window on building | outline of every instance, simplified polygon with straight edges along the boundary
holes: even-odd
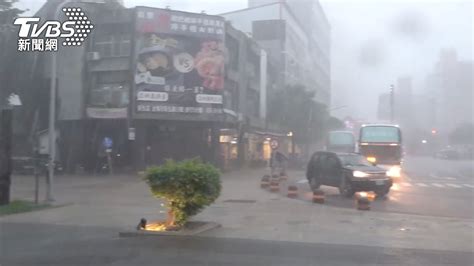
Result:
[[[238,96],[239,98],[238,91],[238,86],[236,82],[228,79],[225,80],[226,87],[224,91],[224,108],[236,111],[237,109],[238,111]]]
[[[239,44],[237,40],[228,34],[226,37],[226,46],[228,53],[228,64],[229,68],[235,71],[238,71],[239,57]]]
[[[124,108],[128,106],[129,100],[129,86],[125,84],[99,84],[91,91],[90,98],[90,106],[96,107],[109,108]]]
[[[95,38],[94,46],[96,51],[103,57],[112,57],[129,56],[131,52],[131,35],[127,33],[109,33],[107,34],[97,34]]]
[[[247,114],[251,116],[258,117],[259,115],[259,96],[258,92],[254,90],[249,88],[247,92],[247,98],[246,102],[247,106]]]
[[[124,71],[112,71],[108,72],[103,72],[98,74],[97,79],[97,83],[93,87],[90,93],[89,100],[89,105],[93,107],[112,108],[123,108],[128,106],[129,102],[129,95],[130,87],[127,81],[128,77],[128,72]]]

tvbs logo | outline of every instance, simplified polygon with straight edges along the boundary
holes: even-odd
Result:
[[[62,38],[62,46],[81,46],[91,32],[94,26],[82,10],[76,7],[69,7],[61,9],[68,19],[64,22],[48,20],[41,24],[39,17],[24,17],[16,18],[13,25],[19,25],[20,27],[18,35],[18,51],[58,51],[58,39]]]

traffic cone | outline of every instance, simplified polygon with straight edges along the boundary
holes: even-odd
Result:
[[[270,191],[273,192],[278,192],[280,190],[278,178],[272,178],[270,182]]]
[[[286,181],[288,178],[286,174],[285,173],[281,173],[279,178],[281,182],[282,181]]]
[[[298,190],[297,186],[291,185],[289,186],[288,187],[288,192],[287,196],[290,198],[297,198],[298,196]]]
[[[268,188],[268,187],[270,183],[270,176],[268,175],[264,175],[261,180],[261,188]]]
[[[367,192],[358,192],[356,196],[356,201],[357,209],[360,210],[370,210],[370,201]]]
[[[320,190],[322,189],[318,189],[313,192],[313,200],[312,198],[313,203],[317,203],[322,204],[325,202],[325,198],[324,191]]]

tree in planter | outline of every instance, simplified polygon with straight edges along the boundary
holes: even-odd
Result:
[[[165,225],[167,228],[172,227],[180,227],[184,225],[190,217],[197,214],[206,206],[210,205],[217,199],[220,194],[221,188],[220,173],[215,167],[207,163],[203,163],[198,159],[180,161],[179,163],[169,159],[163,166],[147,168],[145,178],[153,194],[157,197],[166,200],[168,211],[168,217]]]
[[[313,100],[316,94],[315,90],[309,90],[302,85],[287,85],[284,89],[274,91],[269,97],[268,116],[268,120],[274,124],[293,132],[293,139],[296,144],[301,146],[308,150],[312,143],[323,138],[327,120],[329,116],[327,108],[324,104],[317,102]]]

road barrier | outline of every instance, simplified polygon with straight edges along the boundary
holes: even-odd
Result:
[[[270,191],[272,192],[276,192],[280,191],[279,182],[278,178],[275,178],[273,177],[270,182]]]
[[[279,178],[281,182],[282,181],[286,181],[288,178],[289,177],[285,175],[287,174],[281,174]]]
[[[298,187],[294,185],[290,185],[289,187],[288,185],[288,192],[287,196],[290,198],[297,198],[298,196]]]
[[[358,210],[370,210],[370,200],[367,192],[360,192],[356,194],[356,205]]]
[[[268,188],[270,184],[270,176],[268,175],[264,175],[261,180],[261,188]]]
[[[321,189],[317,189],[313,191],[313,197],[312,199],[313,203],[317,203],[322,204],[325,202],[325,196],[324,191],[321,190]]]

